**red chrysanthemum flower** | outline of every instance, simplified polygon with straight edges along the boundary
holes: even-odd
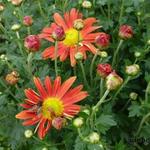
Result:
[[[53,15],[55,23],[52,23],[50,27],[48,27],[44,28],[42,32],[39,36],[51,42],[54,42],[52,35],[53,31],[55,30],[57,26],[61,26],[64,29],[65,33],[65,38],[63,41],[59,41],[58,46],[58,57],[60,57],[60,61],[62,61],[66,60],[66,58],[70,56],[71,66],[75,66],[76,62],[75,57],[74,58],[77,48],[77,44],[79,40],[79,48],[78,50],[84,54],[84,59],[86,59],[86,51],[90,51],[95,54],[96,53],[96,49],[92,43],[96,42],[95,41],[95,38],[100,34],[98,33],[94,33],[92,32],[96,30],[101,27],[99,26],[94,26],[92,25],[98,21],[94,18],[88,18],[84,20],[83,19],[84,26],[80,31],[76,31],[78,30],[74,28],[74,22],[78,19],[82,19],[82,14],[78,12],[74,7],[70,12],[66,12],[63,19],[60,15],[61,14],[56,13]],[[48,48],[42,53],[42,57],[45,59],[49,58],[54,59],[55,59],[54,52],[54,46],[52,46]]]
[[[88,95],[86,91],[81,91],[83,87],[84,86],[80,85],[72,89],[70,89],[76,78],[77,77],[72,77],[67,80],[61,85],[61,76],[60,78],[59,76],[55,79],[53,85],[51,79],[47,76],[44,81],[44,87],[42,84],[39,78],[34,78],[34,82],[36,86],[39,93],[39,94],[34,91],[35,90],[30,89],[26,89],[25,92],[27,99],[25,99],[25,103],[20,105],[26,109],[16,115],[16,118],[25,120],[23,123],[24,126],[28,126],[32,125],[37,124],[36,129],[34,130],[38,130],[38,135],[41,140],[44,136],[45,136],[49,129],[53,126],[57,129],[60,129],[60,123],[64,121],[60,121],[62,117],[63,118],[71,118],[79,112],[80,108],[80,106],[75,104],[75,103],[80,101],[87,97]]]

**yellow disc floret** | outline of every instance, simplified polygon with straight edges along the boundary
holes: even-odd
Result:
[[[72,29],[67,30],[65,33],[66,36],[63,42],[65,44],[63,45],[70,46],[74,46],[79,42],[77,41],[81,41],[82,37],[81,39],[81,35],[80,32],[75,29],[71,28]]]
[[[43,117],[48,119],[51,120],[56,117],[58,117],[62,115],[64,108],[62,101],[55,97],[51,97],[46,99],[45,99],[42,105],[42,111]]]

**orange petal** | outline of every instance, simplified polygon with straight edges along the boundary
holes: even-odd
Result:
[[[55,53],[54,52],[55,47],[53,46],[46,48],[42,54],[42,58],[46,59],[51,58],[53,57],[51,56]]]
[[[75,48],[71,48],[70,51],[70,57],[71,65],[73,68],[76,64],[75,55]]]
[[[46,91],[43,86],[39,78],[34,77],[34,82],[36,86],[36,87],[38,90],[40,94],[43,99],[47,98],[47,94]]]
[[[55,96],[56,96],[58,91],[59,91],[61,84],[61,77],[59,76],[58,75],[54,81],[53,88],[53,90],[52,95]]]
[[[16,115],[15,117],[19,119],[24,119],[22,120],[32,118],[36,116],[36,114],[32,112],[29,112],[29,110],[25,110],[21,112]]]
[[[66,115],[68,116],[69,115],[73,116],[79,113],[80,109],[80,106],[78,105],[71,105],[64,108],[64,115],[68,114]]]
[[[63,83],[59,91],[58,92],[58,97],[61,99],[64,95],[69,89],[75,81],[76,79],[76,77],[71,77]]]
[[[52,93],[52,85],[50,77],[47,76],[45,79],[45,81],[44,81],[47,92],[50,97]]]
[[[20,106],[26,109],[28,109],[32,107],[31,105],[25,104],[20,104]]]
[[[57,25],[62,26],[65,31],[67,27],[65,22],[64,19],[59,15],[61,14],[55,13],[53,17],[54,17],[54,19],[57,24]]]
[[[89,51],[91,51],[94,55],[96,53],[96,49],[91,43],[83,42],[83,45],[87,47]]]
[[[26,97],[32,101],[36,103],[33,104],[37,104],[40,100],[41,98],[40,97],[34,90],[30,89],[26,89],[25,92]]]
[[[80,101],[87,97],[88,95],[89,94],[85,91],[81,91],[81,92],[77,94],[70,97],[66,97],[65,100],[63,97],[64,106],[67,106]]]

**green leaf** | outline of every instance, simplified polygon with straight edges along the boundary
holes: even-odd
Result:
[[[79,136],[78,136],[75,142],[74,149],[75,150],[85,150],[86,148],[86,143],[85,143],[81,140]]]
[[[112,115],[106,115],[102,114],[96,121],[96,125],[98,126],[99,130],[101,133],[106,134],[104,133],[112,127],[112,126],[116,126],[117,124]]]
[[[141,114],[141,106],[136,103],[133,104],[128,108],[129,112],[129,117],[135,117],[136,115],[138,118]]]

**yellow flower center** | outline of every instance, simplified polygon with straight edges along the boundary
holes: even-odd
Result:
[[[74,46],[79,42],[77,41],[81,41],[82,38],[80,32],[75,29],[71,28],[72,29],[67,30],[65,33],[66,36],[64,40],[63,41],[64,45],[69,46]]]
[[[56,117],[60,117],[62,114],[64,109],[63,104],[61,100],[55,97],[49,97],[51,98],[47,98],[46,101],[45,99],[42,105],[42,113],[44,117],[45,118],[46,118],[50,120],[54,119]]]

